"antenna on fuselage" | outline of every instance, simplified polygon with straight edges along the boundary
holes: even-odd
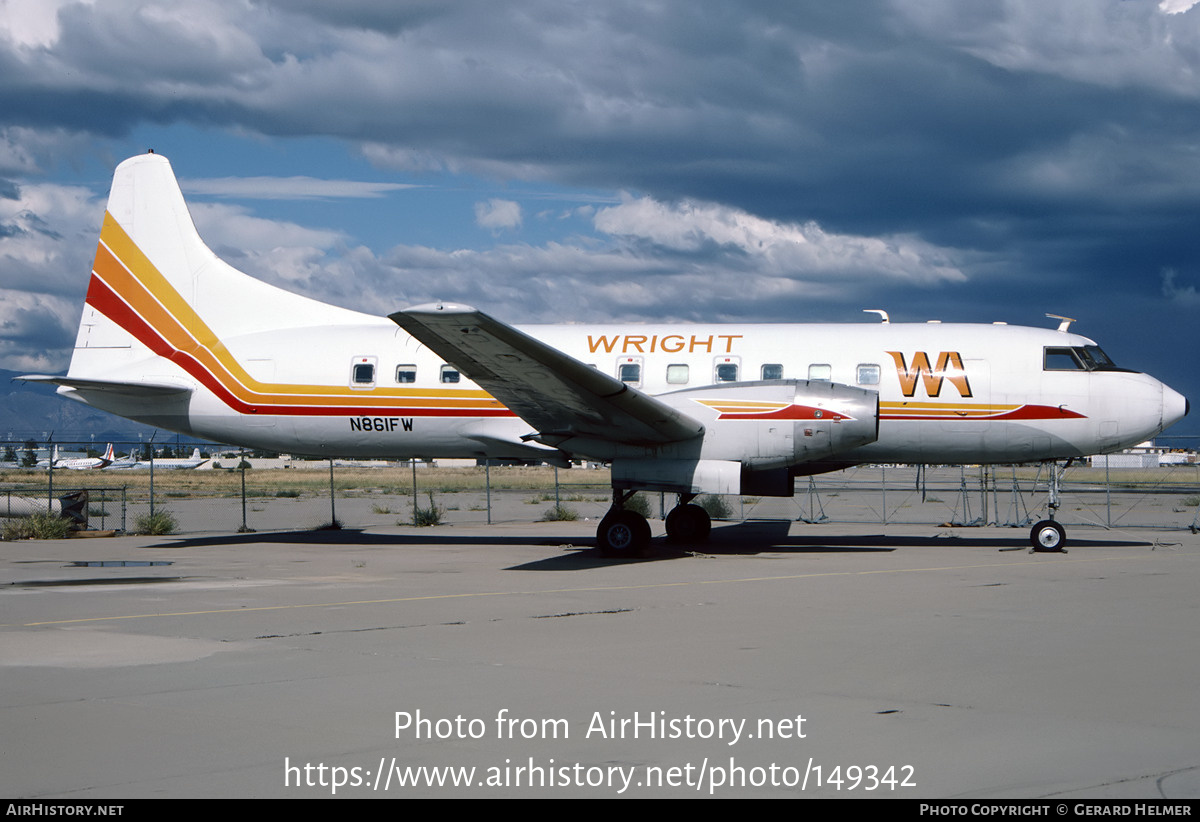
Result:
[[[1060,332],[1066,333],[1068,330],[1071,323],[1075,321],[1075,318],[1070,318],[1055,314],[1048,313],[1044,315],[1049,318],[1060,320],[1060,323],[1057,329]]]
[[[864,309],[863,312],[866,313],[875,313],[880,315],[883,324],[887,324],[891,322],[888,314],[885,310],[877,309]]]

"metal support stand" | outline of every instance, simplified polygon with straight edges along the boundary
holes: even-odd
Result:
[[[808,489],[809,515],[807,518],[802,515],[796,520],[810,524],[815,524],[829,520],[824,511],[823,506],[818,491],[816,487],[814,478],[811,475],[808,479]],[[819,515],[815,512],[819,509]]]

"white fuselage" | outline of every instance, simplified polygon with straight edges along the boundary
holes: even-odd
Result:
[[[878,441],[839,456],[847,462],[1000,463],[1068,457],[1115,450],[1143,441],[1184,415],[1185,399],[1150,376],[1125,370],[1046,370],[1046,349],[1094,347],[1092,340],[1058,331],[1000,325],[866,324],[549,325],[524,327],[525,332],[652,395],[734,381],[777,379],[821,379],[878,391],[881,403]],[[153,375],[193,387],[188,403],[172,408],[135,408],[117,399],[115,412],[216,441],[318,455],[391,457],[529,457],[536,453],[520,439],[532,429],[477,388],[445,362],[388,321],[365,318],[362,324],[312,330],[290,329],[225,339],[229,354],[269,390],[249,393],[250,408],[236,409],[195,374],[158,360]],[[280,404],[279,396],[304,396],[301,387],[317,385],[335,391],[339,405],[329,405],[331,397],[311,394],[311,405]],[[355,383],[354,365],[371,365],[372,379]],[[142,378],[147,364],[128,363]]]

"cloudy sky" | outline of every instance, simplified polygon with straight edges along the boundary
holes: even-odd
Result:
[[[150,147],[172,160],[203,236],[226,260],[258,277],[323,300],[380,315],[434,298],[468,302],[511,322],[614,319],[877,322],[863,308],[887,308],[894,320],[995,321],[1046,326],[1045,312],[1071,316],[1121,364],[1148,371],[1195,399],[1200,397],[1200,11],[1195,0],[842,0],[838,2],[482,0],[212,0],[0,0],[0,368],[55,372],[66,368],[113,166]],[[1175,431],[1200,433],[1194,418]]]

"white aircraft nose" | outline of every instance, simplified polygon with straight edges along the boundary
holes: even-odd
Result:
[[[1163,384],[1162,413],[1162,429],[1166,428],[1177,422],[1190,412],[1190,403],[1184,396]]]

